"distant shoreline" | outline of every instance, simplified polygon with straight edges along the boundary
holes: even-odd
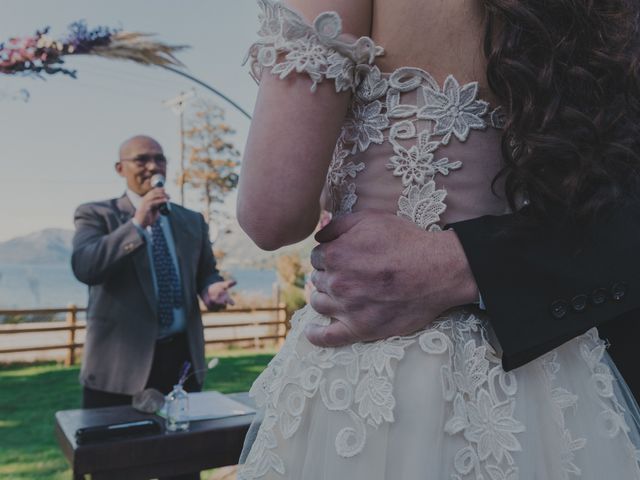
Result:
[[[70,264],[57,262],[46,264],[10,264],[6,263],[0,264],[0,309],[28,309],[64,307],[70,304],[85,306],[87,299],[87,286],[76,280],[72,273]],[[277,275],[274,269],[266,268],[250,268],[228,265],[224,263],[221,270],[230,274],[238,283],[235,291],[247,295],[262,295],[271,297],[273,289],[273,285],[277,280]]]

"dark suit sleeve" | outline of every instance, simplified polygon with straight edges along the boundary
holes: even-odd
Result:
[[[489,319],[503,350],[503,366],[507,371],[519,367],[595,326],[615,324],[616,319],[627,318],[635,312],[640,322],[640,219],[638,206],[620,210],[606,219],[582,230],[581,234],[572,239],[565,229],[546,227],[531,228],[519,233],[513,233],[514,215],[488,216],[449,225],[456,233],[460,240],[486,306]]]
[[[94,204],[86,204],[79,206],[75,213],[74,220],[76,231],[73,239],[72,266],[73,272],[78,280],[89,285],[103,284],[118,267],[125,258],[144,245],[145,240],[131,219],[110,232],[106,222],[106,217],[100,213],[100,207]]]
[[[224,280],[217,269],[212,247],[209,236],[209,228],[202,215],[199,215],[201,230],[201,255],[198,264],[198,269],[196,279],[196,284],[198,293],[202,293],[203,289],[212,284]]]

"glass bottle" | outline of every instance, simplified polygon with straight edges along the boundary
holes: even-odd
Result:
[[[166,405],[166,430],[172,432],[189,430],[189,401],[187,392],[183,389],[182,384],[174,385],[173,389],[166,397],[165,403]]]

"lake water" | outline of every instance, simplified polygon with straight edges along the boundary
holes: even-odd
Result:
[[[54,264],[52,265],[0,265],[0,309],[10,309],[64,307],[70,304],[85,306],[87,301],[87,286],[77,281],[73,275],[69,264]],[[277,281],[275,270],[241,269],[235,269],[231,268],[226,270],[238,281],[238,285],[233,289],[240,293],[265,295],[271,299],[273,283]]]

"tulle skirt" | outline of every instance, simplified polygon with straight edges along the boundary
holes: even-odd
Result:
[[[295,314],[292,329],[284,345],[250,390],[261,412],[247,435],[237,479],[356,480],[487,480],[640,479],[639,409],[606,351],[606,346],[594,329],[534,361],[509,373],[504,371],[494,348],[489,324],[474,311],[453,310],[426,329],[413,334],[337,348],[319,348],[309,343],[302,332],[308,322],[327,324],[329,319],[306,307]]]

